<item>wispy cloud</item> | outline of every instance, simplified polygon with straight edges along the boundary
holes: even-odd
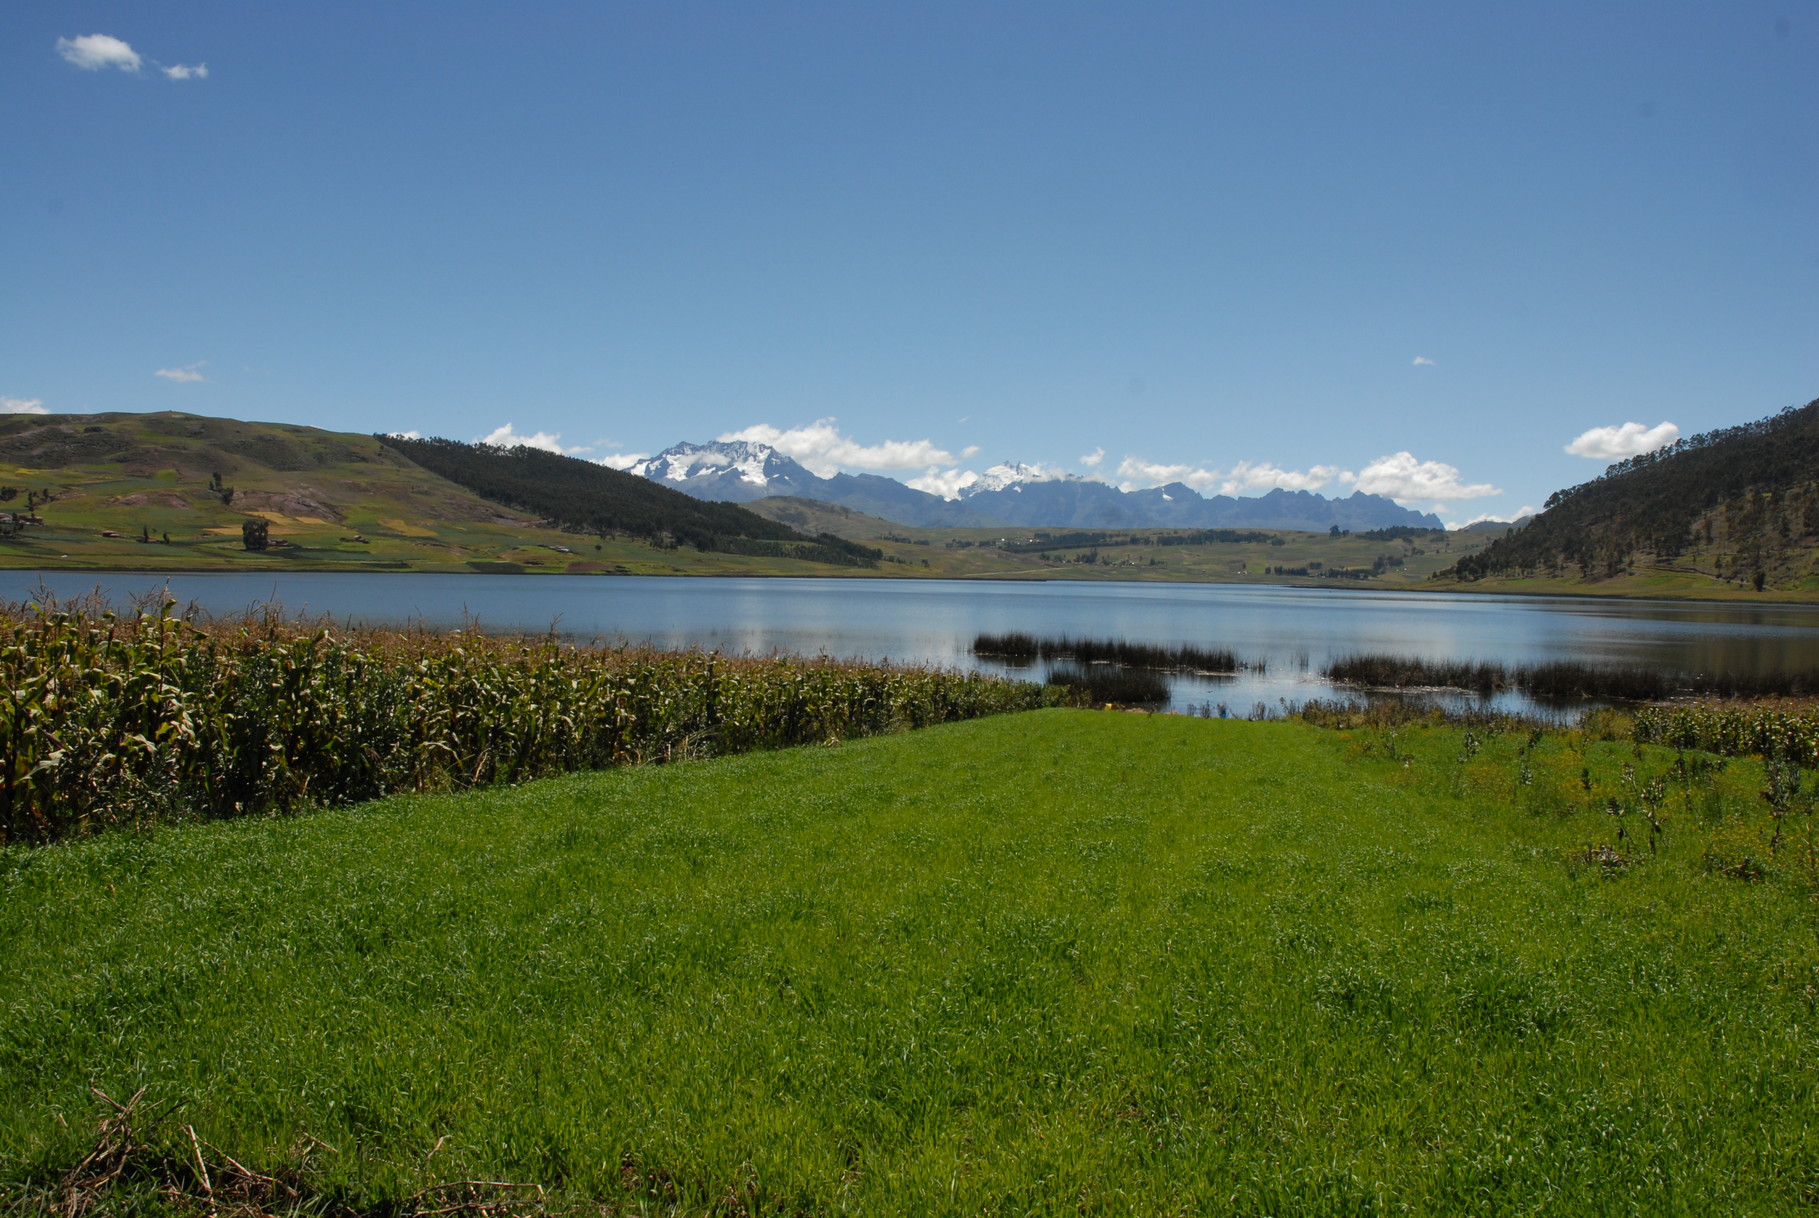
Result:
[[[415,429],[405,431],[388,433],[390,435],[397,438],[413,440],[423,438],[423,433]]]
[[[28,399],[0,396],[0,413],[11,414],[46,414],[51,413],[43,405],[41,399]]]
[[[198,371],[207,361],[199,361],[187,366],[154,370],[152,375],[179,383],[193,383],[206,381],[206,377]]]
[[[845,468],[867,470],[901,470],[950,465],[977,454],[977,447],[969,447],[955,454],[926,439],[906,441],[890,440],[867,446],[842,433],[831,416],[809,425],[783,430],[768,424],[759,424],[717,436],[723,442],[742,441],[766,444],[792,458],[818,476],[829,477]]]
[[[209,74],[206,64],[186,65],[182,64],[166,65],[142,56],[123,40],[105,34],[90,34],[71,38],[59,38],[55,45],[56,52],[68,62],[80,68],[93,71],[114,68],[130,73],[138,73],[143,63],[152,63],[170,80],[206,79]]]
[[[1428,357],[1417,355],[1412,359],[1412,366],[1436,366],[1436,361]]]
[[[141,57],[128,43],[108,35],[90,34],[72,38],[58,38],[55,49],[62,58],[80,68],[87,70],[100,70],[111,67],[130,72],[140,71]]]
[[[560,433],[535,432],[527,435],[515,432],[512,422],[507,422],[485,436],[476,438],[475,443],[507,448],[523,446],[564,455],[573,455],[590,451],[589,446],[564,446],[560,444]]]
[[[1478,498],[1502,493],[1500,489],[1489,483],[1467,484],[1456,467],[1438,461],[1420,461],[1411,452],[1401,452],[1377,458],[1355,476],[1342,476],[1342,480],[1355,483],[1357,490],[1398,500],[1429,501]]]
[[[1101,447],[1097,447],[1092,453],[1079,457],[1079,463],[1090,469],[1095,469],[1101,465],[1105,456],[1105,450]]]
[[[1570,454],[1600,460],[1616,460],[1653,451],[1676,440],[1681,432],[1673,422],[1663,422],[1650,429],[1637,422],[1627,422],[1621,425],[1591,428],[1566,445],[1564,451]]]

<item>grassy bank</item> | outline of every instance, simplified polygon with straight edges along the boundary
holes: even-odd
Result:
[[[831,1213],[1784,1213],[1819,1197],[1814,1028],[1819,979],[1809,817],[1769,854],[1760,765],[1570,736],[1413,727],[1325,731],[1306,726],[1046,710],[819,748],[574,776],[457,796],[412,796],[300,818],[187,826],[0,854],[0,1193],[41,1205],[97,1144],[97,1121],[143,1088],[131,1139],[104,1203],[119,1212],[167,1187],[331,1210],[422,1212],[535,1193],[461,1183],[540,1184],[552,1210],[580,1199],[614,1212]]]

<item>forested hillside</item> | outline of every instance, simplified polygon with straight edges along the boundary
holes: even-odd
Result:
[[[441,439],[379,435],[380,442],[428,470],[487,499],[540,516],[560,526],[596,534],[626,535],[658,542],[740,554],[796,558],[847,565],[874,566],[881,556],[877,551],[827,534],[811,540],[787,525],[761,517],[734,504],[700,500],[641,478],[579,459],[523,446],[506,448]]]
[[[1612,465],[1598,479],[1555,493],[1536,519],[1440,574],[1469,582],[1487,579],[1569,579],[1601,581],[1653,572],[1702,576],[1718,587],[1797,590],[1811,586],[1819,574],[1819,404],[1818,400],[1755,422],[1687,438],[1665,448]]]

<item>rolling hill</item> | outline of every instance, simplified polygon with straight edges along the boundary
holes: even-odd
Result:
[[[305,426],[163,412],[0,416],[0,566],[19,567],[169,570],[255,569],[259,568],[611,573],[822,574],[866,560],[859,547],[816,540],[728,505],[707,505],[652,484],[568,458],[556,459],[622,480],[622,496],[558,513],[487,497],[431,470],[377,437],[330,432]],[[525,464],[523,457],[495,449],[473,464],[509,470]],[[243,529],[262,523],[270,543],[264,551],[247,549]],[[706,551],[677,539],[722,541]]]
[[[1784,594],[1819,593],[1819,404],[1817,400],[1747,424],[1703,434],[1610,466],[1601,477],[1554,494],[1538,517],[1441,573],[1445,581],[1492,590]]]

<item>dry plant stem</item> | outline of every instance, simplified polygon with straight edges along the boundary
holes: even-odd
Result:
[[[202,1153],[200,1143],[192,1125],[185,1125],[185,1129],[191,1141],[201,1183],[205,1194],[208,1199],[209,1210],[212,1216],[218,1212],[215,1205],[213,1184]]]
[[[547,1196],[540,1185],[487,1180],[463,1180],[438,1184],[411,1196],[406,1203],[407,1212],[426,1218],[431,1215],[507,1213],[527,1207],[543,1210]],[[534,1192],[535,1196],[509,1197],[486,1199],[478,1195],[480,1190],[517,1191]],[[469,1195],[459,1200],[449,1201],[448,1193],[465,1193]],[[423,1208],[424,1202],[445,1202],[436,1208]]]
[[[145,1093],[143,1086],[123,1105],[97,1088],[91,1087],[92,1093],[114,1108],[114,1113],[101,1120],[95,1147],[66,1177],[52,1208],[53,1212],[66,1218],[76,1218],[91,1211],[105,1196],[125,1167],[133,1149],[131,1123],[134,1111]]]

